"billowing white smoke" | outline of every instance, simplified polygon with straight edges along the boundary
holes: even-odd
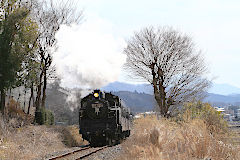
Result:
[[[104,21],[98,18],[96,19],[86,21],[79,25],[66,26],[62,26],[56,36],[58,43],[58,47],[57,51],[53,56],[53,61],[57,69],[57,73],[60,77],[62,79],[61,84],[63,87],[74,88],[76,87],[84,89],[90,88],[92,89],[101,87],[117,80],[121,70],[121,66],[125,63],[126,57],[122,53],[125,43],[123,39],[117,38],[113,36],[111,25]]]

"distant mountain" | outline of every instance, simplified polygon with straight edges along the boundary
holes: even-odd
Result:
[[[118,82],[117,81],[112,83],[111,83],[104,87],[102,89],[109,92],[111,91],[112,92],[124,91],[135,92],[135,91],[139,93],[153,94],[153,90],[151,85],[147,84],[133,84]]]
[[[113,92],[113,94],[119,96],[124,102],[131,110],[131,111],[135,113],[137,112],[141,112],[152,111],[154,108],[155,104],[155,100],[153,96],[153,95],[142,93],[134,92],[124,91],[120,91],[118,92]]]
[[[208,92],[211,93],[219,94],[224,95],[239,94],[240,94],[240,88],[227,84],[221,84],[213,83],[213,85],[209,90]]]
[[[239,98],[240,100],[240,94],[229,94],[231,95],[227,95],[232,97]]]
[[[240,95],[226,95],[228,96],[224,95],[209,93],[207,93],[207,97],[204,100],[204,102],[208,102],[217,106],[235,105],[240,105]]]
[[[118,92],[114,92],[112,93],[120,97],[126,104],[130,109],[131,107],[131,111],[135,113],[138,112],[142,112],[149,111],[153,110],[156,105],[156,103],[153,95],[149,94],[134,92],[124,91],[120,91]],[[230,105],[240,105],[240,95],[235,95],[229,96],[221,95],[217,94],[207,93],[207,97],[202,101],[212,104],[214,106],[222,107]]]
[[[112,83],[111,83],[104,87],[102,89],[106,91],[116,91],[114,92],[121,91],[127,91],[132,92],[136,91],[139,93],[153,94],[153,89],[151,85],[147,84],[133,84],[118,82],[117,81]],[[240,94],[240,88],[238,88],[234,86],[227,84],[221,84],[213,83],[213,86],[207,91],[210,93],[224,95],[231,95]]]

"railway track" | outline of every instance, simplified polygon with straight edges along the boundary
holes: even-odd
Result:
[[[80,160],[88,157],[108,147],[108,146],[99,147],[93,148],[89,146],[75,150],[71,152],[66,153],[61,155],[50,158],[47,160],[53,160],[68,159]]]

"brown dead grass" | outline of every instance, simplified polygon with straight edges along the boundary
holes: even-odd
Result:
[[[11,98],[6,109],[4,119],[0,112],[0,159],[7,160],[25,160],[44,157],[43,156],[54,152],[59,151],[65,150],[71,147],[79,146],[87,144],[87,142],[83,142],[80,134],[79,136],[78,130],[79,130],[77,126],[36,126],[32,125],[34,117],[23,112],[18,103]]]
[[[123,145],[125,152],[120,159],[132,159],[153,160],[157,159],[161,160],[194,160],[210,158],[213,160],[236,160],[240,159],[240,148],[230,144],[226,144],[221,141],[217,138],[212,136],[209,132],[206,125],[203,120],[195,119],[187,123],[178,124],[174,122],[164,119],[157,120],[156,116],[147,117],[135,120],[133,133],[129,139],[123,143]]]
[[[66,127],[58,127],[56,128],[59,133],[61,133],[62,140],[63,144],[64,144],[68,147],[75,147],[88,144],[88,142],[87,141],[83,141],[82,137],[81,136],[80,134],[79,136],[79,130],[77,126],[70,126]]]
[[[13,128],[17,128],[22,127],[28,125],[30,125],[34,120],[34,116],[27,114],[26,114],[20,106],[20,104],[16,102],[13,98],[10,98],[9,102],[7,104],[5,111],[5,116],[4,120],[7,122],[8,127]]]
[[[62,151],[74,146],[83,145],[87,142],[83,142],[81,137],[78,133],[78,128],[75,126],[64,127],[60,126],[31,126],[27,126],[20,128],[16,129],[10,133],[4,136],[4,141],[0,143],[0,159],[8,160],[17,159],[27,160],[29,159],[40,158],[48,154],[58,151]]]

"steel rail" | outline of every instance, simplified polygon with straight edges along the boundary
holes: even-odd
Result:
[[[75,160],[80,160],[89,156],[93,154],[98,152],[99,151],[104,149],[108,147],[109,146],[106,146],[99,148],[94,151],[80,157]]]
[[[86,147],[75,150],[71,152],[66,153],[59,156],[56,156],[49,159],[50,160],[55,160],[61,158],[63,158],[70,155],[81,151],[86,150],[92,147],[89,146],[87,147]]]

